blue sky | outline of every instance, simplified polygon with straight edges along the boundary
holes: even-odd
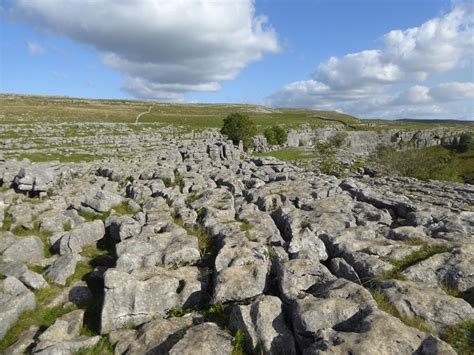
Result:
[[[0,0],[1,14],[0,92],[9,93],[48,94],[98,98],[142,98],[162,101],[255,103],[278,107],[304,107],[335,110],[362,117],[397,118],[404,117],[473,119],[474,106],[473,31],[473,6],[471,1],[423,0],[241,0],[134,0],[97,0],[85,2],[80,0]]]

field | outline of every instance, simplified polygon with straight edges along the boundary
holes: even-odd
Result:
[[[349,129],[367,130],[415,128],[432,128],[434,124],[415,122],[408,122],[377,120],[361,120],[349,115],[328,111],[319,111],[304,109],[273,109],[255,105],[219,104],[168,104],[134,100],[97,100],[62,97],[52,97],[17,95],[0,94],[0,124],[19,124],[26,125],[36,123],[60,123],[64,124],[83,123],[118,123],[133,124],[137,115],[142,112],[147,111],[152,106],[150,113],[139,118],[141,123],[177,126],[187,131],[221,127],[223,118],[230,113],[238,111],[248,114],[254,121],[260,131],[274,124],[282,125],[288,128],[295,128],[302,125],[317,127],[336,124],[343,125]]]

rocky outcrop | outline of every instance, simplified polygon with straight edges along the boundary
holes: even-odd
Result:
[[[312,173],[273,158],[244,158],[241,148],[212,135],[191,140],[163,136],[155,140],[142,140],[149,145],[124,158],[76,165],[77,173],[54,183],[54,194],[33,199],[13,187],[0,192],[6,224],[0,234],[0,271],[6,278],[1,281],[0,309],[1,337],[28,310],[60,312],[61,316],[52,320],[49,327],[30,328],[8,343],[10,352],[71,353],[109,341],[115,353],[228,354],[233,350],[251,353],[284,354],[342,353],[397,354],[453,353],[453,348],[442,340],[447,329],[472,322],[473,266],[474,190],[465,185],[422,182],[414,179],[354,177],[345,179]],[[4,161],[1,167],[9,179],[19,163]],[[81,335],[80,329],[85,322],[93,334]],[[85,308],[71,312],[69,306]],[[27,172],[31,163],[23,162]],[[41,295],[47,287],[48,298]],[[40,296],[36,302],[33,290]]]

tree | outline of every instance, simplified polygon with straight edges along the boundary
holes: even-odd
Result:
[[[265,129],[264,134],[268,144],[270,145],[274,145],[278,144],[280,145],[286,143],[287,139],[287,132],[282,128],[278,126],[275,125],[270,128]]]
[[[256,128],[252,120],[246,115],[239,113],[231,113],[224,119],[224,123],[220,133],[227,136],[234,144],[238,144],[239,141],[242,141],[245,150],[252,147],[253,143],[252,138],[256,133]]]
[[[268,128],[264,130],[264,135],[266,139],[268,145],[273,145],[277,144],[276,136],[274,130],[270,128]]]
[[[458,152],[462,153],[466,152],[470,150],[474,150],[474,140],[471,134],[465,133],[464,133],[460,136],[458,146],[457,148]]]
[[[279,126],[275,126],[274,125],[273,130],[275,134],[276,140],[278,144],[283,144],[287,142],[287,140],[288,136],[286,131],[282,128]]]

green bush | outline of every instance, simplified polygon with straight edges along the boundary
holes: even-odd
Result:
[[[276,134],[275,136],[275,131],[271,128],[267,128],[266,130],[265,128],[264,135],[266,139],[267,143],[267,144],[272,145],[276,145],[277,143]]]
[[[347,145],[349,144],[347,132],[343,131],[336,133],[328,139],[328,144],[331,145],[336,148],[340,148],[345,145]]]
[[[275,134],[276,140],[279,145],[286,143],[287,141],[288,136],[286,131],[282,128],[279,126],[275,126],[272,128]]]
[[[280,145],[286,143],[288,137],[287,133],[284,129],[279,126],[274,125],[270,128],[265,129],[264,134],[268,144],[271,145],[276,145],[276,144]]]
[[[474,150],[474,140],[472,135],[467,133],[465,133],[460,136],[459,141],[457,148],[458,152],[463,153],[472,150]]]
[[[253,146],[252,138],[256,133],[256,129],[255,125],[251,119],[246,115],[239,113],[230,113],[224,120],[224,124],[221,130],[221,133],[226,136],[236,144],[240,141],[242,141],[245,150]]]
[[[431,179],[445,181],[462,182],[460,175],[460,167],[459,160],[455,153],[451,152],[447,149],[440,146],[417,149],[410,149],[402,151],[398,151],[393,148],[385,146],[379,146],[374,156],[374,160],[384,175],[391,175],[411,177],[423,180]]]

